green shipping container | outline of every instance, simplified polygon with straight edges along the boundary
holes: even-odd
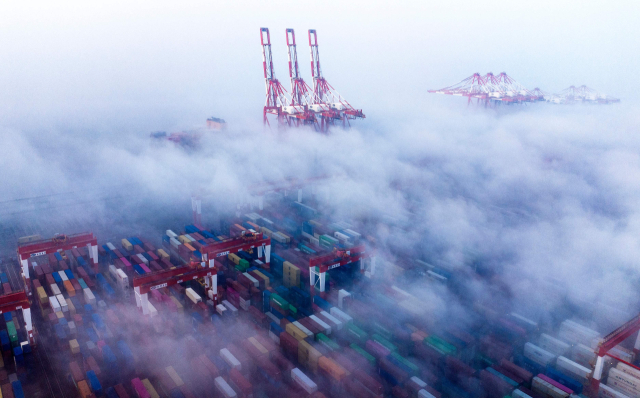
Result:
[[[425,338],[423,342],[425,345],[429,345],[433,348],[445,355],[455,355],[457,350],[456,351],[456,347],[448,343],[442,339],[434,335],[431,335]]]
[[[280,296],[277,294],[273,293],[270,295],[270,299],[277,303],[279,306],[285,309],[289,307],[289,303]]]
[[[350,346],[354,351],[366,359],[366,360],[374,365],[376,364],[376,362],[375,358],[355,343],[351,343]]]
[[[13,321],[6,322],[7,330],[11,342],[17,341],[18,337],[16,329],[14,324]]]
[[[363,331],[363,330],[356,326],[352,322],[346,325],[346,327],[348,335],[354,338],[358,341],[364,342],[366,341],[368,337],[367,333]]]
[[[327,348],[333,351],[339,350],[341,348],[338,344],[322,333],[319,333],[316,337],[317,341],[324,345]]]
[[[397,351],[397,346],[392,343],[379,334],[373,334],[372,336],[372,340],[376,341],[392,352]]]
[[[87,284],[85,282],[82,278],[79,278],[78,281],[82,288],[83,289],[84,289],[88,288]]]
[[[409,361],[396,352],[392,352],[389,356],[393,357],[394,358],[409,368],[414,372],[417,373],[419,370],[418,366]]]
[[[289,305],[289,311],[293,314],[297,314],[297,308],[290,304]]]
[[[376,334],[380,335],[386,339],[388,340],[392,340],[393,336],[392,337],[392,332],[387,329],[381,325],[377,322],[374,322],[372,326],[373,333]]]

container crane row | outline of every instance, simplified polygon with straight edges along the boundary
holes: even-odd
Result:
[[[578,103],[609,104],[619,102],[619,99],[601,93],[584,85],[579,87],[571,86],[557,94],[549,94],[538,88],[529,90],[510,76],[503,72],[496,76],[490,72],[485,75],[475,73],[457,84],[440,89],[427,91],[431,93],[467,97],[470,104],[475,97],[477,103],[484,103],[485,107],[502,103],[509,104],[522,104],[538,102],[561,103]]]
[[[337,125],[341,122],[344,127],[350,126],[350,120],[361,119],[366,117],[361,109],[356,109],[345,99],[326,81],[321,72],[317,36],[316,30],[312,29],[308,31],[311,61],[311,69],[313,81],[313,89],[308,85],[301,76],[297,54],[297,48],[294,29],[286,29],[286,41],[288,52],[289,72],[291,84],[291,96],[276,78],[272,60],[270,36],[268,28],[260,28],[263,53],[263,65],[266,88],[266,99],[263,114],[263,121],[265,125],[270,125],[267,115],[276,115],[279,126],[295,127],[302,126],[313,126],[318,131],[327,132],[330,125]]]

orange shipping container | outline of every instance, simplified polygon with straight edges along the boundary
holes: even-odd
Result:
[[[343,368],[331,359],[323,356],[318,360],[318,366],[332,377],[338,381],[340,381],[346,376],[348,372]]]
[[[69,280],[65,280],[63,283],[64,286],[69,296],[72,297],[76,295],[75,290],[73,287],[73,286]]]
[[[91,396],[91,391],[86,381],[82,380],[77,383],[78,390],[81,398],[87,398]]]
[[[186,248],[192,252],[196,251],[196,249],[194,247],[187,243],[184,244],[184,245]]]

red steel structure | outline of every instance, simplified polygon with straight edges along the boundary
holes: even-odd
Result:
[[[141,307],[144,315],[149,314],[148,299],[148,293],[153,290],[171,286],[180,283],[204,277],[207,295],[212,301],[217,302],[217,272],[214,259],[233,253],[251,250],[257,247],[259,259],[264,256],[265,263],[270,264],[271,239],[260,233],[237,237],[210,244],[201,249],[202,262],[193,261],[184,267],[134,276],[133,283],[137,306]]]
[[[334,251],[330,253],[313,257],[309,261],[310,280],[311,292],[313,293],[316,283],[318,283],[320,292],[325,292],[326,271],[333,269],[362,260],[369,257],[373,262],[373,258],[366,252],[364,244],[347,249]],[[361,262],[361,270],[364,270],[364,264]],[[370,272],[373,273],[373,264]],[[318,279],[316,282],[316,275]]]
[[[497,76],[490,72],[483,76],[476,73],[460,82],[451,86],[436,90],[427,90],[431,93],[468,97],[468,104],[475,98],[478,103],[482,102],[487,106],[500,103],[518,104],[541,101],[544,97],[527,89],[510,76],[503,72]]]
[[[263,66],[266,88],[266,100],[263,112],[263,124],[270,125],[267,116],[269,114],[276,115],[279,125],[288,124],[288,117],[283,108],[289,104],[286,94],[286,91],[280,82],[276,78],[273,65],[269,29],[267,28],[260,28],[261,40],[263,55]]]
[[[620,102],[620,99],[609,96],[589,87],[583,85],[578,87],[571,86],[562,91],[557,95],[562,103],[573,103],[578,102],[602,104],[608,104]]]
[[[318,101],[314,101],[314,93],[301,76],[298,63],[295,35],[294,29],[286,29],[286,41],[288,50],[289,68],[289,72],[291,83],[291,99],[290,108],[285,109],[294,114],[292,122],[296,125],[304,124],[305,125],[316,125],[316,115],[310,108]]]
[[[361,109],[356,109],[345,99],[327,82],[322,73],[319,56],[319,51],[317,33],[315,29],[310,29],[308,32],[311,61],[311,68],[313,80],[313,91],[319,103],[327,105],[329,109],[319,107],[313,110],[321,115],[321,130],[325,131],[330,124],[334,124],[338,121],[342,120],[344,126],[348,125],[350,120],[366,117]]]
[[[30,345],[35,347],[35,341],[30,309],[30,304],[27,295],[24,290],[10,293],[0,296],[0,313],[13,312],[11,311],[21,310]]]
[[[640,314],[639,314],[603,338],[602,341],[596,349],[597,358],[592,378],[591,378],[589,395],[593,398],[597,397],[604,364],[604,359],[605,355],[609,356],[617,360],[625,363],[639,370],[636,366],[620,359],[607,352],[625,340],[632,335],[640,330]],[[637,355],[640,351],[640,334],[637,335],[633,352]]]
[[[98,265],[98,257],[97,238],[91,233],[82,233],[73,235],[58,235],[53,238],[24,244],[18,246],[17,251],[18,257],[21,263],[26,286],[31,285],[27,282],[30,278],[28,264],[29,266],[29,258],[48,254],[80,247],[87,246],[90,257],[94,265]]]

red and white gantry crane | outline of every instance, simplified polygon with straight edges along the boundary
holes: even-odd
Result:
[[[263,66],[266,88],[266,99],[263,112],[263,123],[269,126],[267,115],[270,114],[276,115],[279,125],[288,124],[288,116],[283,109],[290,102],[287,98],[286,91],[280,82],[276,78],[273,64],[269,30],[268,28],[260,28],[261,40],[263,56]]]
[[[313,91],[319,102],[313,110],[321,115],[321,128],[326,130],[330,124],[334,124],[337,121],[342,120],[345,126],[349,124],[349,120],[366,117],[361,109],[356,109],[333,88],[326,80],[322,74],[320,63],[317,33],[315,29],[308,30],[311,60],[311,68],[313,80]],[[324,110],[322,104],[330,106],[328,110]]]
[[[288,51],[289,65],[289,72],[291,83],[291,102],[289,107],[285,107],[285,111],[292,114],[294,117],[292,121],[295,125],[316,125],[316,115],[314,109],[318,108],[313,106],[319,102],[315,100],[314,93],[301,76],[298,62],[295,35],[294,29],[286,29],[286,39]],[[321,104],[319,106],[329,109],[327,105]]]

